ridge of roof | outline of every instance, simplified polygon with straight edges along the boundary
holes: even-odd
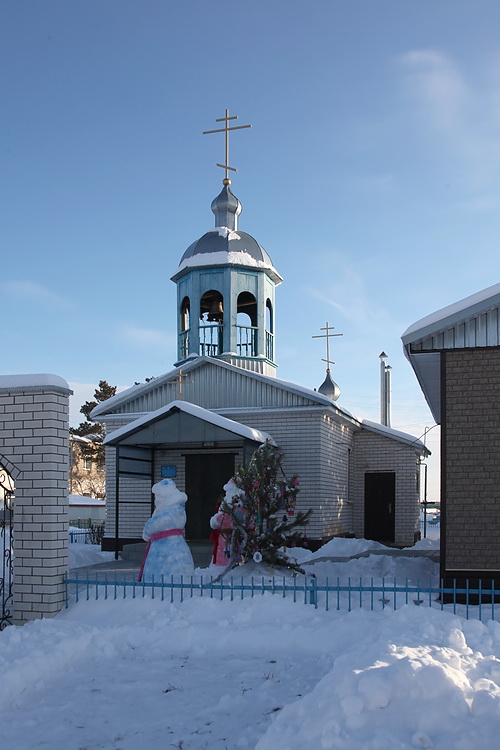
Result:
[[[134,398],[149,392],[162,385],[171,381],[181,369],[185,374],[200,368],[207,363],[230,370],[235,371],[239,374],[289,391],[309,398],[317,403],[327,406],[333,406],[333,401],[318,392],[288,381],[282,380],[273,376],[266,375],[242,368],[222,360],[205,356],[198,356],[178,367],[146,383],[135,385],[97,405],[90,414],[92,419],[107,413],[110,408],[121,405]],[[341,410],[348,416],[352,417],[348,411],[335,404],[334,408]]]

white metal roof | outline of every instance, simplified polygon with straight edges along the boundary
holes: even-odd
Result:
[[[272,392],[273,405],[292,404],[293,397],[301,403],[316,403],[327,406],[332,406],[331,400],[322,394],[294,383],[241,368],[221,360],[204,356],[199,356],[185,362],[182,366],[148,382],[134,386],[117,394],[96,406],[91,413],[91,418],[99,421],[104,415],[125,413],[124,408],[126,404],[137,403],[133,411],[140,412],[150,411],[160,407],[158,403],[163,397],[162,390],[167,384],[174,393],[180,370],[185,376],[198,370],[205,371],[208,365],[217,368],[217,390],[211,380],[207,383],[200,397],[206,399],[210,391],[212,398],[218,393],[224,393],[223,403],[203,403],[206,408],[215,409],[232,406],[228,401],[228,387],[223,385],[222,373],[231,373],[239,380],[235,396],[240,406],[247,391],[249,400],[247,405],[258,405],[251,399],[255,399],[255,382],[260,383],[263,388],[268,387]],[[187,399],[196,400],[190,394],[188,382],[184,387]],[[284,396],[278,400],[278,391],[291,396],[287,401]],[[348,411],[342,410],[346,415],[352,418]],[[337,403],[335,408],[340,409]],[[264,398],[259,394],[259,399]],[[260,401],[259,406],[264,405]]]
[[[421,319],[409,327],[402,335],[403,345],[413,344],[422,339],[433,337],[437,334],[453,328],[460,324],[500,307],[500,283],[485,289],[447,306]],[[497,327],[497,335],[495,345],[499,344]],[[480,342],[471,345],[482,345]],[[455,348],[447,345],[445,348]],[[484,345],[488,345],[485,339]]]

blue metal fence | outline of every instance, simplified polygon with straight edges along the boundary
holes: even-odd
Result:
[[[440,530],[440,514],[428,514],[425,523],[422,515],[420,521],[420,529],[423,534],[425,528],[428,533],[432,530]]]
[[[91,537],[89,529],[83,529],[81,530],[75,530],[77,531],[69,530],[69,539],[70,543],[91,543]]]
[[[66,576],[66,608],[73,601],[107,598],[147,597],[174,602],[197,596],[231,600],[268,594],[291,598],[295,601],[323,608],[350,611],[356,608],[373,610],[396,609],[412,603],[417,606],[425,606],[459,615],[466,618],[489,619],[500,619],[500,607],[495,606],[500,600],[500,589],[495,589],[495,581],[476,588],[458,586],[455,581],[454,586],[434,585],[431,580],[426,584],[419,581],[415,584],[403,581],[370,578],[368,582],[360,577],[354,581],[350,578],[342,582],[338,577],[334,583],[327,578],[324,583],[319,583],[315,577],[293,578],[232,578],[216,581],[211,577],[184,577],[139,582],[122,577],[104,575],[82,576]]]

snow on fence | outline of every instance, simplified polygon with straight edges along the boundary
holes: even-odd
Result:
[[[255,577],[215,581],[213,577],[193,576],[186,579],[182,576],[175,578],[139,582],[127,579],[126,574],[122,578],[94,575],[80,577],[77,572],[74,576],[66,576],[66,609],[74,601],[104,598],[150,597],[173,602],[196,596],[235,600],[267,594],[291,598],[295,601],[330,610],[352,611],[355,607],[371,610],[396,609],[412,603],[417,606],[425,606],[459,615],[467,619],[474,618],[479,620],[500,619],[500,606],[496,607],[496,603],[500,602],[500,590],[495,587],[495,581],[483,587],[480,581],[478,588],[460,587],[455,582],[452,587],[422,583],[410,584],[408,580],[403,581],[370,578],[368,583],[363,578],[341,582],[338,577],[333,583],[327,577],[323,585],[311,576],[299,581],[295,578]]]

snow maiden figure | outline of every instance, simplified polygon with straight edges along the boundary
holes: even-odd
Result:
[[[184,506],[187,500],[186,494],[178,490],[173,479],[164,479],[154,485],[151,489],[155,496],[155,511],[144,527],[143,538],[148,543],[138,580],[150,580],[154,576],[155,580],[160,581],[162,574],[166,579],[172,576],[191,576],[194,572],[194,565],[191,552],[184,538],[184,529],[186,521],[186,514]]]
[[[210,526],[215,532],[210,538],[214,540],[214,547],[212,561],[215,565],[227,567],[230,559],[230,548],[232,532],[234,525],[232,517],[229,511],[234,507],[236,513],[241,514],[241,520],[243,520],[243,509],[239,507],[238,499],[242,491],[235,484],[231,478],[224,486],[225,495],[220,505],[219,511],[210,519]]]

